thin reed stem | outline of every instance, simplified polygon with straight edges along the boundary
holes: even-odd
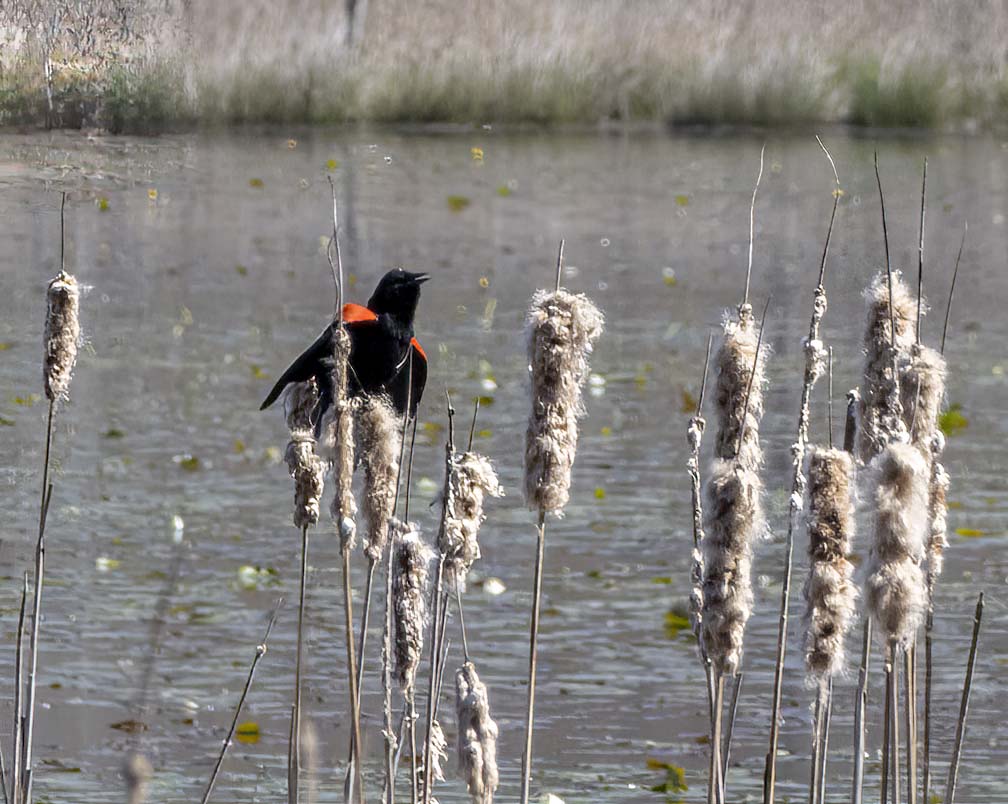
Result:
[[[926,196],[927,167],[928,163],[926,155],[923,162],[920,214],[918,260],[918,277],[916,323],[916,342],[919,346],[921,339],[922,305],[923,293],[923,271],[924,249],[924,239]]]
[[[257,666],[268,650],[268,640],[283,602],[283,598],[280,598],[275,605],[270,617],[265,634],[262,640],[257,646],[242,693],[235,709],[233,718],[227,734],[224,740],[206,789],[201,800],[202,804],[207,804],[214,787],[225,757],[234,735],[242,709],[251,686]]]
[[[556,282],[555,289],[558,293],[561,287],[563,268],[563,263],[565,240],[561,239],[559,244],[556,268]]]
[[[298,620],[296,648],[295,675],[294,714],[292,731],[293,735],[293,743],[289,748],[289,759],[288,776],[289,782],[288,797],[290,804],[295,804],[299,801],[301,734],[301,703],[303,648],[303,632],[306,603],[308,536],[308,525],[304,524],[302,529]]]
[[[50,399],[48,407],[38,534],[35,556],[34,599],[31,630],[29,642],[30,648],[28,692],[23,739],[21,779],[24,791],[22,799],[26,802],[31,802],[32,780],[34,721],[37,688],[38,648],[41,623],[41,611],[45,564],[45,531],[47,518],[53,487],[49,480],[54,417],[55,397]]]
[[[735,682],[733,686],[732,699],[729,708],[728,722],[725,730],[724,745],[722,751],[722,776],[726,777],[728,771],[733,734],[739,701],[744,677],[744,673],[740,672],[735,676]]]
[[[537,665],[537,648],[541,598],[545,537],[545,511],[540,508],[537,525],[537,541],[533,588],[533,596],[530,631],[529,676],[526,716],[525,740],[522,759],[522,777],[521,800],[522,804],[528,804],[531,772],[532,742]]]
[[[808,796],[808,804],[817,804],[818,799],[817,795],[820,764],[823,758],[822,741],[822,730],[824,699],[823,684],[818,684],[813,711],[812,724],[813,728],[812,741],[812,749],[810,765],[810,776]]]
[[[724,684],[724,674],[719,672],[715,683],[714,716],[711,739],[712,747],[709,776],[709,785],[714,791],[714,804],[725,804],[724,787],[724,780],[721,756]]]
[[[878,163],[877,150],[874,154],[874,166],[879,194],[884,242],[885,258],[889,300],[888,310],[889,314],[891,338],[890,345],[893,367],[893,382],[898,384],[895,312],[893,301],[893,276],[890,258],[890,253],[883,192]]]
[[[931,737],[932,676],[933,668],[932,660],[934,611],[932,598],[930,601],[925,623],[925,677],[924,700],[923,746],[922,761],[922,801],[928,804],[930,797],[931,778],[930,765]]]
[[[439,630],[438,619],[442,603],[441,591],[445,558],[441,556],[438,561],[432,593],[433,609],[431,620],[431,643],[430,666],[425,721],[426,719],[425,746],[423,756],[423,785],[422,803],[428,804],[432,785],[431,771],[432,765],[432,738],[437,690],[437,668],[440,647],[438,637]]]
[[[899,715],[899,667],[897,663],[898,654],[901,649],[894,642],[890,648],[890,660],[891,668],[890,673],[892,682],[890,690],[891,700],[889,704],[889,712],[892,720],[891,727],[891,742],[892,804],[900,804],[901,800]]]
[[[984,606],[984,595],[981,591],[978,597],[974,617],[971,643],[956,729],[956,733],[953,751],[948,774],[944,804],[953,804],[964,737],[978,645],[978,641]]]
[[[28,574],[26,570],[23,576],[23,586],[19,613],[15,652],[15,676],[13,718],[13,731],[12,738],[13,752],[11,774],[11,794],[14,804],[18,804],[22,799],[22,778],[21,771],[23,744],[23,710],[22,693],[24,686],[23,673],[24,669],[23,650],[24,625],[28,592]]]
[[[885,695],[883,721],[883,736],[882,759],[880,781],[880,804],[886,804],[889,800],[891,755],[892,751],[892,727],[893,677],[892,646],[886,647],[885,670]]]
[[[968,222],[964,220],[963,232],[956,260],[948,298],[944,320],[940,352],[944,355],[951,309],[956,281],[958,275],[960,262],[968,229]]]
[[[917,743],[915,709],[916,694],[915,673],[915,645],[910,648],[904,651],[903,664],[905,685],[904,694],[904,700],[906,740],[906,755],[907,763],[906,768],[907,800],[908,804],[917,804]]]
[[[355,672],[356,664],[354,652],[352,597],[350,566],[350,547],[348,545],[341,550],[344,605],[344,627],[346,639],[347,659],[347,671],[349,682],[349,693],[351,713],[351,754],[353,782],[359,804],[364,804],[361,761],[361,742],[359,692],[358,680]]]
[[[837,186],[818,273],[818,282],[814,295],[808,335],[805,346],[806,359],[799,411],[796,441],[792,448],[792,479],[789,501],[788,527],[784,547],[784,569],[779,616],[770,727],[769,747],[765,763],[763,804],[773,804],[775,799],[777,753],[779,741],[785,654],[789,621],[790,594],[793,559],[794,532],[796,528],[805,486],[802,464],[808,440],[811,392],[820,371],[820,357],[816,352],[821,322],[826,311],[825,272],[839,199],[839,180],[833,160],[823,142],[816,138],[830,162]]]
[[[859,671],[857,696],[855,700],[854,727],[854,737],[853,776],[851,800],[852,804],[862,804],[864,759],[865,753],[865,728],[868,693],[868,686],[872,631],[872,618],[866,614],[864,623],[863,634],[862,655]]]
[[[817,787],[816,800],[817,804],[825,804],[825,788],[826,772],[829,754],[829,739],[833,701],[833,679],[831,675],[827,680],[824,713],[824,722],[822,727],[821,746],[821,759],[819,765],[819,777],[817,781]]]
[[[744,293],[742,304],[748,304],[753,258],[754,234],[754,215],[756,198],[763,173],[765,148],[765,143],[761,148],[759,170],[752,195],[750,210],[750,224],[748,254],[748,260]]]

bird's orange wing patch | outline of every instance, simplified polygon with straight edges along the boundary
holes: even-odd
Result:
[[[427,357],[425,352],[416,338],[412,338],[411,341],[411,345],[425,362],[427,362]]]
[[[375,321],[379,318],[373,311],[364,306],[352,303],[346,303],[343,308],[343,320],[345,324],[350,324]]]

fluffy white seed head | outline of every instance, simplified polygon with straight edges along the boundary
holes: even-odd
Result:
[[[487,689],[480,680],[472,663],[467,661],[456,673],[456,703],[458,722],[458,749],[459,771],[467,786],[473,804],[492,804],[494,794],[499,784],[497,761],[498,726],[491,717]]]
[[[49,283],[47,294],[47,313],[44,340],[44,378],[45,392],[48,399],[54,401],[66,398],[77,356],[80,337],[79,310],[80,288],[75,276],[62,272]]]
[[[388,539],[388,522],[393,515],[402,439],[401,421],[386,396],[367,396],[359,407],[356,426],[359,440],[359,453],[364,472],[364,487],[362,499],[362,506],[366,529],[364,540],[364,549],[369,561],[379,561]]]
[[[568,501],[571,475],[578,440],[578,420],[584,413],[580,391],[588,375],[588,358],[595,342],[603,333],[604,319],[602,313],[586,295],[566,292],[539,290],[532,297],[525,324],[531,384],[531,407],[526,434],[525,457],[525,498],[530,509],[560,513]]]
[[[875,457],[869,467],[869,504],[872,516],[873,540],[866,568],[865,592],[869,610],[879,627],[880,635],[885,641],[906,644],[912,637],[921,621],[926,606],[925,581],[921,565],[925,557],[928,504],[929,471],[926,460],[916,448],[904,443],[893,443]]]
[[[909,360],[901,372],[900,388],[904,421],[910,436],[911,443],[927,454],[931,453],[933,436],[938,428],[938,419],[945,393],[946,365],[944,358],[937,350],[915,343],[911,348]]]
[[[857,590],[853,580],[853,566],[849,559],[854,535],[853,464],[851,456],[844,451],[830,448],[812,448],[807,459],[807,500],[810,567],[803,594],[806,602],[805,625],[805,663],[810,680],[822,684],[831,676],[841,671],[845,661],[844,640],[854,615]]]
[[[355,520],[357,508],[352,489],[352,482],[355,465],[355,441],[354,430],[355,412],[360,400],[347,398],[348,363],[351,345],[349,336],[345,329],[340,329],[334,333],[334,348],[332,377],[334,398],[323,424],[324,441],[332,447],[332,470],[335,489],[330,510],[332,519],[340,536],[342,551],[350,550],[356,545],[356,527]]]
[[[929,590],[929,598],[933,601],[934,587],[943,570],[945,550],[948,546],[947,535],[947,494],[949,487],[949,477],[944,467],[939,461],[935,460],[932,465],[931,480],[929,490],[929,523],[927,557],[927,579]]]
[[[864,342],[865,363],[859,410],[858,457],[866,465],[892,441],[906,439],[906,429],[898,386],[898,378],[893,375],[894,349],[898,372],[906,362],[915,339],[916,304],[899,272],[894,271],[892,278],[892,321],[890,316],[889,279],[885,271],[877,273],[864,293],[867,309]],[[895,342],[892,337],[892,322],[895,322]]]
[[[479,529],[486,517],[483,508],[485,496],[499,497],[504,495],[495,471],[488,457],[472,452],[467,452],[455,458],[449,480],[451,486],[443,531],[439,540],[439,550],[445,561],[444,579],[449,590],[453,591],[457,587],[464,592],[466,579],[472,564],[481,556],[478,540]]]
[[[761,499],[762,483],[758,473],[744,468],[738,462],[720,459],[714,459],[705,489],[704,524],[705,536],[702,547],[704,571],[702,621],[703,637],[708,656],[718,672],[733,675],[741,663],[745,625],[752,614],[753,602],[751,575],[753,541],[763,522]]]
[[[433,781],[445,781],[444,767],[448,757],[447,750],[448,746],[447,741],[439,721],[435,719],[432,724],[430,741],[431,749],[430,758]]]
[[[292,384],[284,395],[284,409],[290,436],[285,452],[285,460],[295,488],[293,515],[294,525],[299,528],[314,526],[318,522],[324,483],[325,463],[316,455],[313,417],[319,398],[316,382],[312,379],[306,382]]]
[[[766,382],[765,371],[768,348],[766,344],[759,345],[759,329],[749,304],[740,306],[737,319],[726,315],[722,342],[714,359],[717,372],[716,398],[717,426],[715,453],[719,459],[731,460],[736,458],[745,469],[756,471],[762,463],[759,429],[763,411],[763,395]],[[739,436],[745,421],[743,439],[739,444]]]
[[[393,605],[395,632],[395,666],[399,684],[404,690],[412,689],[423,652],[424,633],[427,619],[426,599],[429,569],[433,556],[433,551],[423,539],[415,525],[394,520],[393,526],[397,529],[396,548],[393,564]]]

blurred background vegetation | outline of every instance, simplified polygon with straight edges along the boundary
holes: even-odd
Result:
[[[877,126],[970,128],[1008,123],[1008,5],[1002,0],[973,0],[967,3],[927,0],[863,0],[837,4],[814,0],[715,0],[699,3],[688,0],[523,0],[343,0],[4,0],[0,5],[0,125],[87,127],[142,133],[185,128],[198,124],[392,122],[484,124],[597,124],[604,121],[652,123],[788,125],[809,122],[837,122]]]

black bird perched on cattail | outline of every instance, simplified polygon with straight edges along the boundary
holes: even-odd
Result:
[[[362,394],[387,393],[399,415],[405,414],[408,400],[411,416],[415,415],[427,378],[426,354],[414,335],[414,318],[420,295],[420,285],[430,278],[426,273],[412,273],[399,268],[390,271],[382,277],[366,306],[345,303],[342,313],[343,323],[352,340],[349,361],[348,394],[352,397]],[[332,402],[334,392],[332,379],[334,340],[337,324],[335,319],[311,345],[283,372],[262,404],[261,411],[273,404],[288,384],[315,379],[319,389],[319,402],[314,416],[316,436],[320,435],[322,418]]]

